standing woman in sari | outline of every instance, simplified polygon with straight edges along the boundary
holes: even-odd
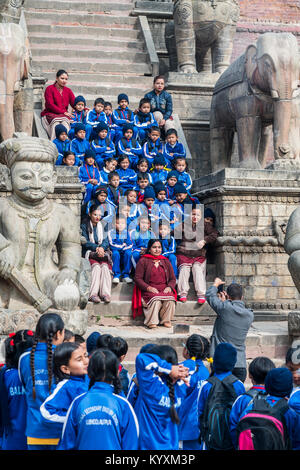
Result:
[[[139,315],[143,312],[145,317],[144,324],[149,328],[155,328],[160,324],[168,328],[171,328],[171,321],[174,316],[177,297],[175,289],[176,283],[176,278],[170,261],[165,257],[161,255],[162,251],[162,245],[160,240],[150,239],[148,245],[146,254],[142,255],[136,266],[135,277],[135,287],[132,300],[133,312],[133,316]]]
[[[51,141],[55,140],[55,126],[62,123],[66,128],[69,133],[70,127],[70,122],[72,118],[72,115],[69,111],[69,104],[73,109],[75,97],[71,89],[66,86],[68,79],[68,73],[64,70],[59,70],[56,75],[56,81],[51,85],[46,88],[44,96],[45,100],[45,107],[41,114],[43,127],[44,127]]]

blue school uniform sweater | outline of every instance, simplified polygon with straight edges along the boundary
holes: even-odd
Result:
[[[157,122],[154,117],[152,112],[146,114],[138,113],[134,116],[134,124],[138,130],[148,131],[151,127],[156,126],[158,126]]]
[[[136,139],[130,138],[132,139],[121,138],[118,142],[117,148],[119,156],[124,155],[125,155],[129,157],[130,162],[131,166],[135,166],[138,161],[139,156],[142,154],[142,149],[139,143]],[[130,149],[131,150],[126,150],[126,149]]]
[[[178,172],[178,170],[177,169],[178,177],[178,183],[179,183],[183,184],[188,191],[189,192],[192,186],[192,180],[190,174],[185,171],[183,172]]]
[[[121,128],[125,125],[130,123],[133,124],[134,122],[134,115],[133,111],[128,108],[128,107],[124,110],[119,107],[117,109],[113,111],[112,116],[113,123],[117,125],[120,129]]]
[[[88,184],[89,179],[96,179],[99,183],[100,178],[100,174],[98,168],[93,165],[87,165],[86,163],[82,163],[84,164],[79,168],[79,178],[82,183],[87,184]]]
[[[169,239],[164,239],[160,238],[160,240],[162,244],[162,256],[167,256],[171,254],[176,254],[176,242],[174,237],[172,236],[171,235]]]
[[[64,153],[65,152],[70,150],[71,142],[69,139],[62,141],[56,138],[56,139],[53,140],[53,142],[57,148],[58,152],[58,157],[63,157]]]
[[[88,124],[92,126],[92,127],[96,127],[99,122],[103,122],[107,124],[107,117],[104,111],[100,112],[99,114],[93,109],[88,112],[86,116],[86,124]]]
[[[138,445],[139,425],[136,416],[132,407],[126,399],[119,395],[114,394],[114,390],[112,385],[102,382],[96,382],[90,390],[74,399],[69,409],[58,450],[137,450]]]
[[[146,158],[148,162],[149,166],[149,168],[151,168],[153,163],[154,158],[157,156],[163,155],[163,144],[159,138],[155,143],[150,140],[151,139],[146,139],[148,140],[143,144],[142,151],[142,156]]]
[[[289,400],[289,404],[290,408],[291,408],[300,415],[300,388],[296,388],[291,394]]]
[[[25,390],[26,401],[27,405],[26,432],[26,436],[34,438],[49,439],[60,438],[61,428],[59,423],[46,422],[43,418],[40,412],[40,407],[45,400],[49,396],[48,381],[48,347],[46,343],[38,343],[36,347],[34,358],[35,384],[36,398],[34,399],[32,395],[33,384],[32,379],[30,365],[30,350],[26,352],[20,357],[18,369],[20,380]],[[51,394],[55,387],[55,383],[53,379],[50,392]],[[52,346],[52,352],[54,353],[55,346]]]
[[[140,254],[141,248],[147,248],[147,247],[149,240],[155,238],[154,233],[150,230],[145,231],[147,232],[140,232],[139,228],[136,229],[131,231],[129,235],[132,242],[132,252],[139,252]]]
[[[72,129],[73,128],[74,128],[77,123],[87,124],[86,123],[86,114],[85,110],[81,111],[74,110],[72,113],[72,119],[70,123]]]
[[[104,168],[102,169],[104,170],[100,170],[100,177],[99,179],[100,185],[107,185],[109,184],[108,177],[108,176],[110,172],[108,171]]]
[[[90,149],[90,145],[88,141],[85,139],[80,139],[76,137],[73,140],[72,138],[70,149],[75,155],[75,156],[79,157],[82,162],[84,161],[84,157],[87,150]]]
[[[152,179],[152,183],[154,186],[157,182],[161,182],[165,184],[167,180],[168,171],[164,169],[160,170],[153,169],[151,172]]]
[[[182,143],[177,141],[173,146],[170,143],[166,142],[164,146],[164,150],[163,154],[166,159],[171,163],[173,160],[179,157],[182,158],[186,158],[186,152],[185,148]],[[169,155],[172,153],[174,155]]]
[[[139,391],[135,406],[135,410],[139,423],[140,427],[139,450],[178,450],[179,442],[178,425],[172,422],[170,415],[170,404],[169,389],[164,376],[159,376],[154,372],[160,372],[169,375],[173,366],[154,354],[140,353],[136,358],[136,374],[139,386]],[[188,388],[183,381],[178,381],[174,384],[175,402],[177,413]]]
[[[60,424],[61,432],[65,423],[68,410],[71,404],[75,398],[88,390],[89,382],[88,375],[79,377],[70,376],[70,378],[63,380],[58,383],[50,396],[44,401],[40,407],[40,411],[42,416],[46,421]]]
[[[138,387],[133,379],[137,378],[136,377],[136,373],[134,372],[129,383],[127,397],[126,397],[128,401],[132,406],[134,409],[138,395],[139,391],[139,387]]]
[[[114,206],[115,210],[119,205],[120,198],[123,194],[123,190],[119,185],[117,189],[113,187],[109,184],[107,186],[107,200]]]
[[[1,390],[0,388],[1,406],[6,408],[1,411],[0,418],[1,416],[1,428],[3,429],[1,450],[27,450],[27,441],[25,432],[26,426],[27,405],[26,401],[25,390],[19,378],[18,369],[14,368],[10,368],[3,366],[0,373],[1,375],[0,380]]]
[[[124,251],[132,248],[132,242],[128,234],[128,233],[127,229],[124,229],[119,235],[115,229],[108,231],[108,238],[109,244],[111,249],[114,250]]]
[[[109,137],[104,138],[106,139],[100,139],[102,138],[98,137],[92,141],[91,146],[91,147],[94,151],[96,155],[96,162],[100,161],[103,166],[103,161],[107,158],[109,158],[115,156],[116,152],[115,146]]]
[[[133,169],[129,168],[125,169],[121,168],[119,168],[115,171],[119,174],[120,178],[120,186],[123,190],[124,192],[128,189],[133,189],[134,185],[136,184],[137,176],[136,172]]]
[[[187,393],[179,410],[179,416],[180,420],[179,429],[179,440],[194,440],[198,439],[200,431],[199,432],[198,420],[197,399],[200,388],[204,380],[206,380],[209,376],[209,372],[208,370],[200,359],[197,360],[187,359],[182,364],[189,369],[191,386],[187,388]]]
[[[291,445],[293,450],[300,450],[300,415],[295,412],[292,408],[289,408],[284,415],[285,420],[286,424],[287,432],[291,440]],[[241,418],[254,408],[252,399],[246,407],[242,410],[237,406],[233,409],[230,415],[230,429],[231,439],[236,449],[238,445],[236,431],[236,427]],[[273,395],[267,395],[266,400],[272,407],[281,399],[281,397],[271,396]]]

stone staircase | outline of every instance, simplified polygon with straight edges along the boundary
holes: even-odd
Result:
[[[135,109],[141,97],[152,88],[152,70],[138,18],[130,16],[134,4],[129,0],[120,0],[110,3],[102,1],[76,0],[69,1],[63,0],[25,0],[24,8],[33,60],[33,69],[35,74],[43,76],[48,80],[47,84],[53,83],[57,69],[67,70],[69,74],[69,85],[75,95],[83,94],[87,102],[87,106],[91,107],[95,98],[100,96],[113,103],[113,107],[117,107],[117,95],[122,92],[128,93],[131,109]]]

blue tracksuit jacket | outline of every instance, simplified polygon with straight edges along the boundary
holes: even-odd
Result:
[[[120,186],[123,190],[124,192],[128,189],[133,189],[136,183],[137,178],[137,174],[136,173],[133,169],[129,168],[125,169],[121,168],[119,168],[115,171],[119,174],[120,178]]]
[[[56,138],[56,139],[53,140],[53,142],[56,146],[58,151],[58,158],[60,157],[62,158],[65,152],[70,150],[71,142],[72,141],[68,140],[62,141]]]
[[[127,107],[124,111],[119,106],[117,109],[113,111],[112,116],[113,123],[118,126],[118,128],[122,129],[125,124],[128,124],[128,120],[131,124],[134,124],[134,112]]]
[[[71,150],[75,155],[75,156],[79,157],[82,162],[84,161],[84,156],[87,150],[90,149],[90,145],[88,140],[84,139],[80,139],[76,137],[71,141],[70,151]]]
[[[136,378],[136,373],[133,373],[133,374],[129,383],[127,397],[126,397],[129,402],[132,406],[134,409],[138,395],[139,391],[139,387],[136,384],[133,379]]]
[[[180,183],[184,185],[188,192],[189,192],[192,186],[192,180],[190,174],[185,171],[183,172],[178,172],[177,170],[178,176],[178,183]]]
[[[26,401],[25,390],[19,378],[18,369],[3,366],[1,370],[0,387],[1,406],[5,407],[5,410],[1,410],[0,416],[1,420],[0,425],[3,430],[1,450],[27,450],[27,441],[25,432],[26,426],[27,405]]]
[[[85,110],[79,112],[75,110],[72,113],[73,118],[72,119],[70,123],[70,130],[68,134],[68,137],[72,140],[75,136],[75,129],[74,129],[76,124],[79,123],[86,125],[86,115]],[[89,135],[89,130],[88,132],[86,128],[86,138],[88,141]]]
[[[112,385],[102,382],[96,382],[90,390],[74,399],[69,409],[67,416],[58,450],[137,450],[138,445],[139,425],[134,411],[132,407],[126,399],[119,395],[114,394]]]
[[[96,127],[99,122],[103,122],[107,124],[107,117],[103,110],[98,115],[94,109],[89,111],[88,112],[86,116],[86,124],[87,124],[93,127]]]
[[[20,357],[18,370],[21,383],[22,383],[25,390],[26,401],[27,405],[26,436],[35,438],[48,439],[60,438],[61,429],[59,423],[45,422],[40,412],[40,407],[49,394],[48,385],[48,364],[47,343],[38,343],[35,352],[34,360],[35,368],[35,386],[36,396],[35,401],[32,396],[32,389],[33,385],[30,366],[30,350],[26,352]],[[55,382],[53,379],[51,389],[51,394],[55,387]],[[54,352],[55,346],[53,346],[52,351]]]
[[[291,408],[289,408],[284,416],[286,423],[287,431],[291,440],[292,450],[300,450],[300,416]],[[243,399],[240,404],[239,404],[237,399],[234,404],[230,416],[230,431],[233,444],[237,449],[237,444],[236,427],[240,419],[244,416],[253,408],[253,403],[251,399],[249,403],[243,410],[239,405],[243,403]],[[271,395],[267,395],[266,400],[272,407],[280,400],[280,397],[276,397]]]
[[[151,139],[146,139],[148,140],[143,144],[142,149],[142,156],[146,158],[148,162],[149,166],[149,169],[151,169],[153,162],[154,158],[157,156],[163,155],[163,144],[159,138],[155,143],[150,140]]]
[[[98,199],[92,199],[87,203],[86,208],[86,213],[88,214],[90,207],[95,204],[100,211],[101,215],[101,220],[104,228],[106,224],[110,224],[112,221],[115,215],[115,208],[113,204],[111,204],[111,202],[106,199],[107,200],[103,203],[99,203]]]
[[[120,198],[123,194],[123,190],[119,185],[118,188],[113,188],[109,183],[107,186],[107,200],[114,206],[115,210],[119,205]]]
[[[300,414],[300,388],[296,388],[291,394],[289,400],[289,405],[293,410],[299,414]]]
[[[98,168],[97,168],[93,165],[87,165],[86,163],[82,163],[84,164],[79,168],[79,179],[85,186],[85,192],[84,201],[85,203],[91,200],[95,186],[91,183],[88,183],[89,179],[93,178],[97,180],[99,182],[100,178],[100,174]]]
[[[114,144],[111,139],[110,140],[107,136],[105,139],[100,139],[100,137],[95,138],[91,143],[91,147],[94,151],[96,155],[96,162],[101,169],[103,168],[105,159],[115,156],[116,152],[116,150]]]
[[[137,113],[134,117],[134,124],[137,130],[140,141],[144,140],[147,136],[148,131],[154,126],[158,126],[157,122],[154,117],[152,112],[151,114],[151,112],[146,115],[142,116],[142,114]]]
[[[200,359],[196,360],[189,359],[181,363],[190,370],[191,384],[187,391],[186,397],[185,397],[179,410],[180,423],[179,426],[179,440],[186,441],[190,441],[197,440],[199,436],[198,416],[197,403],[197,397],[202,384],[209,376],[209,372],[208,370]]]
[[[160,377],[154,373],[159,372],[169,375],[172,367],[172,365],[165,361],[155,354],[140,353],[136,358],[136,373],[139,386],[139,391],[135,406],[135,410],[139,423],[140,427],[139,450],[177,450],[179,446],[178,426],[171,421],[170,412],[170,405],[169,388],[166,383],[164,376]],[[178,381],[174,384],[175,400],[175,405],[177,413],[188,388],[183,381]]]
[[[54,423],[59,423],[62,431],[63,425],[65,423],[68,410],[71,404],[75,398],[88,390],[89,382],[88,375],[80,377],[70,376],[70,378],[59,382],[52,393],[43,403],[40,408],[41,414],[46,421]]]
[[[164,150],[163,154],[166,160],[171,164],[173,160],[179,157],[184,158],[186,158],[186,152],[185,148],[182,143],[177,141],[173,147],[170,143],[166,142],[164,146]],[[172,154],[174,155],[169,155]]]
[[[129,140],[123,137],[119,139],[117,146],[118,154],[121,155],[119,156],[124,155],[128,156],[130,163],[130,168],[135,167],[138,161],[138,160],[142,153],[142,149],[139,143],[136,139],[129,139]],[[126,150],[126,149],[130,149],[131,150]]]
[[[160,170],[153,169],[151,172],[152,180],[152,184],[155,185],[155,183],[160,182],[164,183],[165,184],[167,179],[168,171],[164,169]]]
[[[151,103],[151,112],[159,111],[162,113],[165,120],[169,119],[171,117],[173,109],[172,96],[165,90],[158,94],[156,94],[155,90],[153,90],[143,96],[146,98],[150,99]]]

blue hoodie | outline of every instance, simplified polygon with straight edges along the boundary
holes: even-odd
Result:
[[[75,155],[77,157],[83,162],[84,160],[84,156],[86,152],[86,151],[90,149],[90,145],[88,140],[84,139],[80,139],[76,137],[73,140],[72,138],[70,149]]]
[[[107,117],[104,111],[102,111],[98,115],[94,109],[88,112],[86,116],[86,123],[92,126],[92,127],[96,127],[99,122],[103,122],[107,124]]]
[[[113,386],[103,382],[96,382],[91,389],[74,399],[69,409],[67,416],[58,450],[137,450],[138,445],[139,425],[136,416],[132,407],[126,399],[119,395],[114,394]]]

